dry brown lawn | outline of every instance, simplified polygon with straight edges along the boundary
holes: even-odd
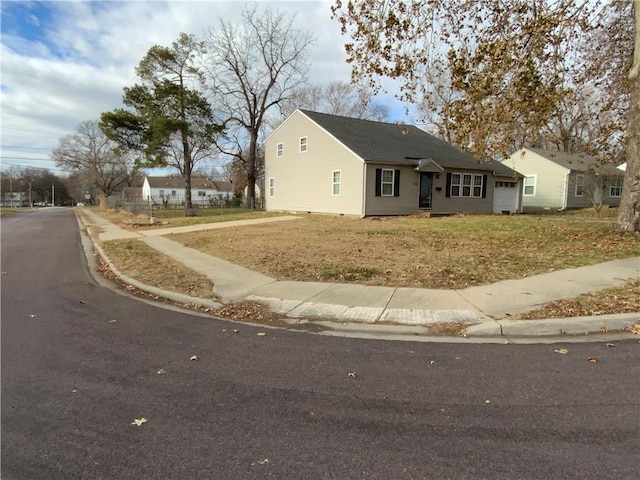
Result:
[[[124,274],[151,286],[199,298],[218,300],[213,291],[212,282],[206,277],[197,273],[172,259],[158,252],[139,240],[120,240],[102,243],[101,245],[105,253],[116,267]]]
[[[526,216],[489,216],[479,215],[438,218],[412,217],[394,217],[358,219],[326,216],[307,216],[295,221],[175,235],[170,238],[185,245],[282,280],[322,281],[403,287],[436,288],[463,288],[567,268],[593,264],[614,259],[640,255],[640,240],[638,236],[613,233],[611,224],[565,217],[561,219]]]

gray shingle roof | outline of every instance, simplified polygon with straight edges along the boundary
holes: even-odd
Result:
[[[233,187],[231,183],[227,181],[212,180],[205,177],[191,177],[191,185],[192,189],[212,189],[221,192],[233,192]],[[169,177],[150,177],[147,178],[151,188],[162,188],[185,189],[185,182],[183,178]]]
[[[526,149],[539,155],[563,167],[571,170],[583,172],[588,171],[593,171],[602,174],[622,176],[625,174],[613,164],[603,164],[593,157],[582,153],[575,154],[558,151],[527,147]]]
[[[378,122],[339,116],[305,110],[299,110],[305,115],[332,135],[368,163],[378,163],[394,165],[408,165],[417,166],[420,159],[432,159],[444,168],[490,171],[503,176],[519,176],[516,172],[496,161],[480,162],[470,154],[461,151],[444,141],[412,125]]]

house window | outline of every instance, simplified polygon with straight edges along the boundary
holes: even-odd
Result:
[[[526,176],[524,180],[524,190],[523,194],[526,196],[534,196],[535,194],[536,178],[535,174],[534,176]]]
[[[450,196],[453,197],[458,197],[460,196],[461,182],[462,175],[458,173],[453,173],[451,177],[451,181]]]
[[[269,178],[269,195],[270,197],[274,197],[275,195],[275,178],[271,177],[273,178]]]
[[[609,191],[609,195],[612,197],[620,197],[622,192],[623,184],[623,179],[612,179]]]
[[[308,147],[307,142],[307,137],[301,137],[299,143],[299,150],[301,153],[306,152]]]
[[[577,197],[582,197],[584,192],[584,175],[580,174],[578,174],[577,176],[576,174],[575,195]]]
[[[198,197],[204,197],[206,196],[206,192],[204,191],[198,191]]]
[[[482,194],[483,180],[483,176],[481,175],[474,174],[473,179],[473,197],[481,198]]]
[[[382,169],[381,190],[381,196],[394,196],[394,170],[388,169]]]
[[[277,157],[283,157],[284,147],[283,143],[278,143],[277,146]]]
[[[335,195],[340,195],[341,193],[341,171],[337,170],[339,171],[333,171],[332,174],[332,194]]]
[[[484,176],[480,174],[462,173],[452,173],[450,176],[450,185],[448,191],[448,197],[472,197],[479,198],[483,197],[484,183]]]
[[[175,191],[177,190],[172,190],[171,192],[171,196],[174,197],[176,197],[177,192]]]
[[[164,197],[164,190],[160,189],[162,190],[159,190],[159,195],[160,197]]]

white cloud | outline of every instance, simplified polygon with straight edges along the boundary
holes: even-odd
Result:
[[[170,45],[181,31],[201,36],[210,28],[218,28],[220,17],[227,21],[238,21],[244,4],[240,2],[201,1],[197,2],[170,1],[88,2],[48,2],[48,16],[36,17],[36,11],[23,17],[39,28],[41,41],[18,36],[15,32],[4,32],[2,39],[2,87],[0,94],[2,105],[2,163],[17,163],[53,167],[52,163],[42,162],[61,136],[71,132],[81,120],[98,118],[101,113],[121,106],[122,88],[136,82],[134,68],[153,44]],[[298,2],[257,2],[296,15],[295,25],[301,29],[310,29],[317,40],[308,55],[311,62],[310,83],[320,84],[335,80],[350,81],[350,68],[345,62],[344,44],[345,38],[341,36],[338,22],[331,20],[330,1]],[[41,159],[35,162],[13,160],[5,157],[29,157]]]

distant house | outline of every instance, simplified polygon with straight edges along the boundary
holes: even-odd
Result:
[[[28,198],[26,192],[8,192],[4,191],[6,192],[2,192],[2,206],[9,207],[20,207],[28,205]]]
[[[182,205],[185,200],[185,182],[183,178],[167,177],[152,177],[146,176],[142,188],[142,200],[164,205]],[[212,205],[224,200],[233,199],[233,187],[231,183],[227,181],[214,180],[203,177],[191,177],[191,194],[193,203],[203,205]]]
[[[584,154],[573,154],[557,151],[529,148],[523,148],[509,155],[502,163],[524,175],[523,208],[531,210],[542,209],[555,209],[560,210],[590,207],[594,202],[612,206],[619,206],[624,176],[624,171],[612,164],[602,164],[592,157]]]
[[[482,162],[414,126],[370,121],[301,110],[297,110],[265,140],[265,178],[264,197],[267,210],[326,213],[352,215],[361,217],[379,215],[404,215],[422,211],[434,213],[464,213],[519,212],[521,208],[521,175],[498,162]]]

